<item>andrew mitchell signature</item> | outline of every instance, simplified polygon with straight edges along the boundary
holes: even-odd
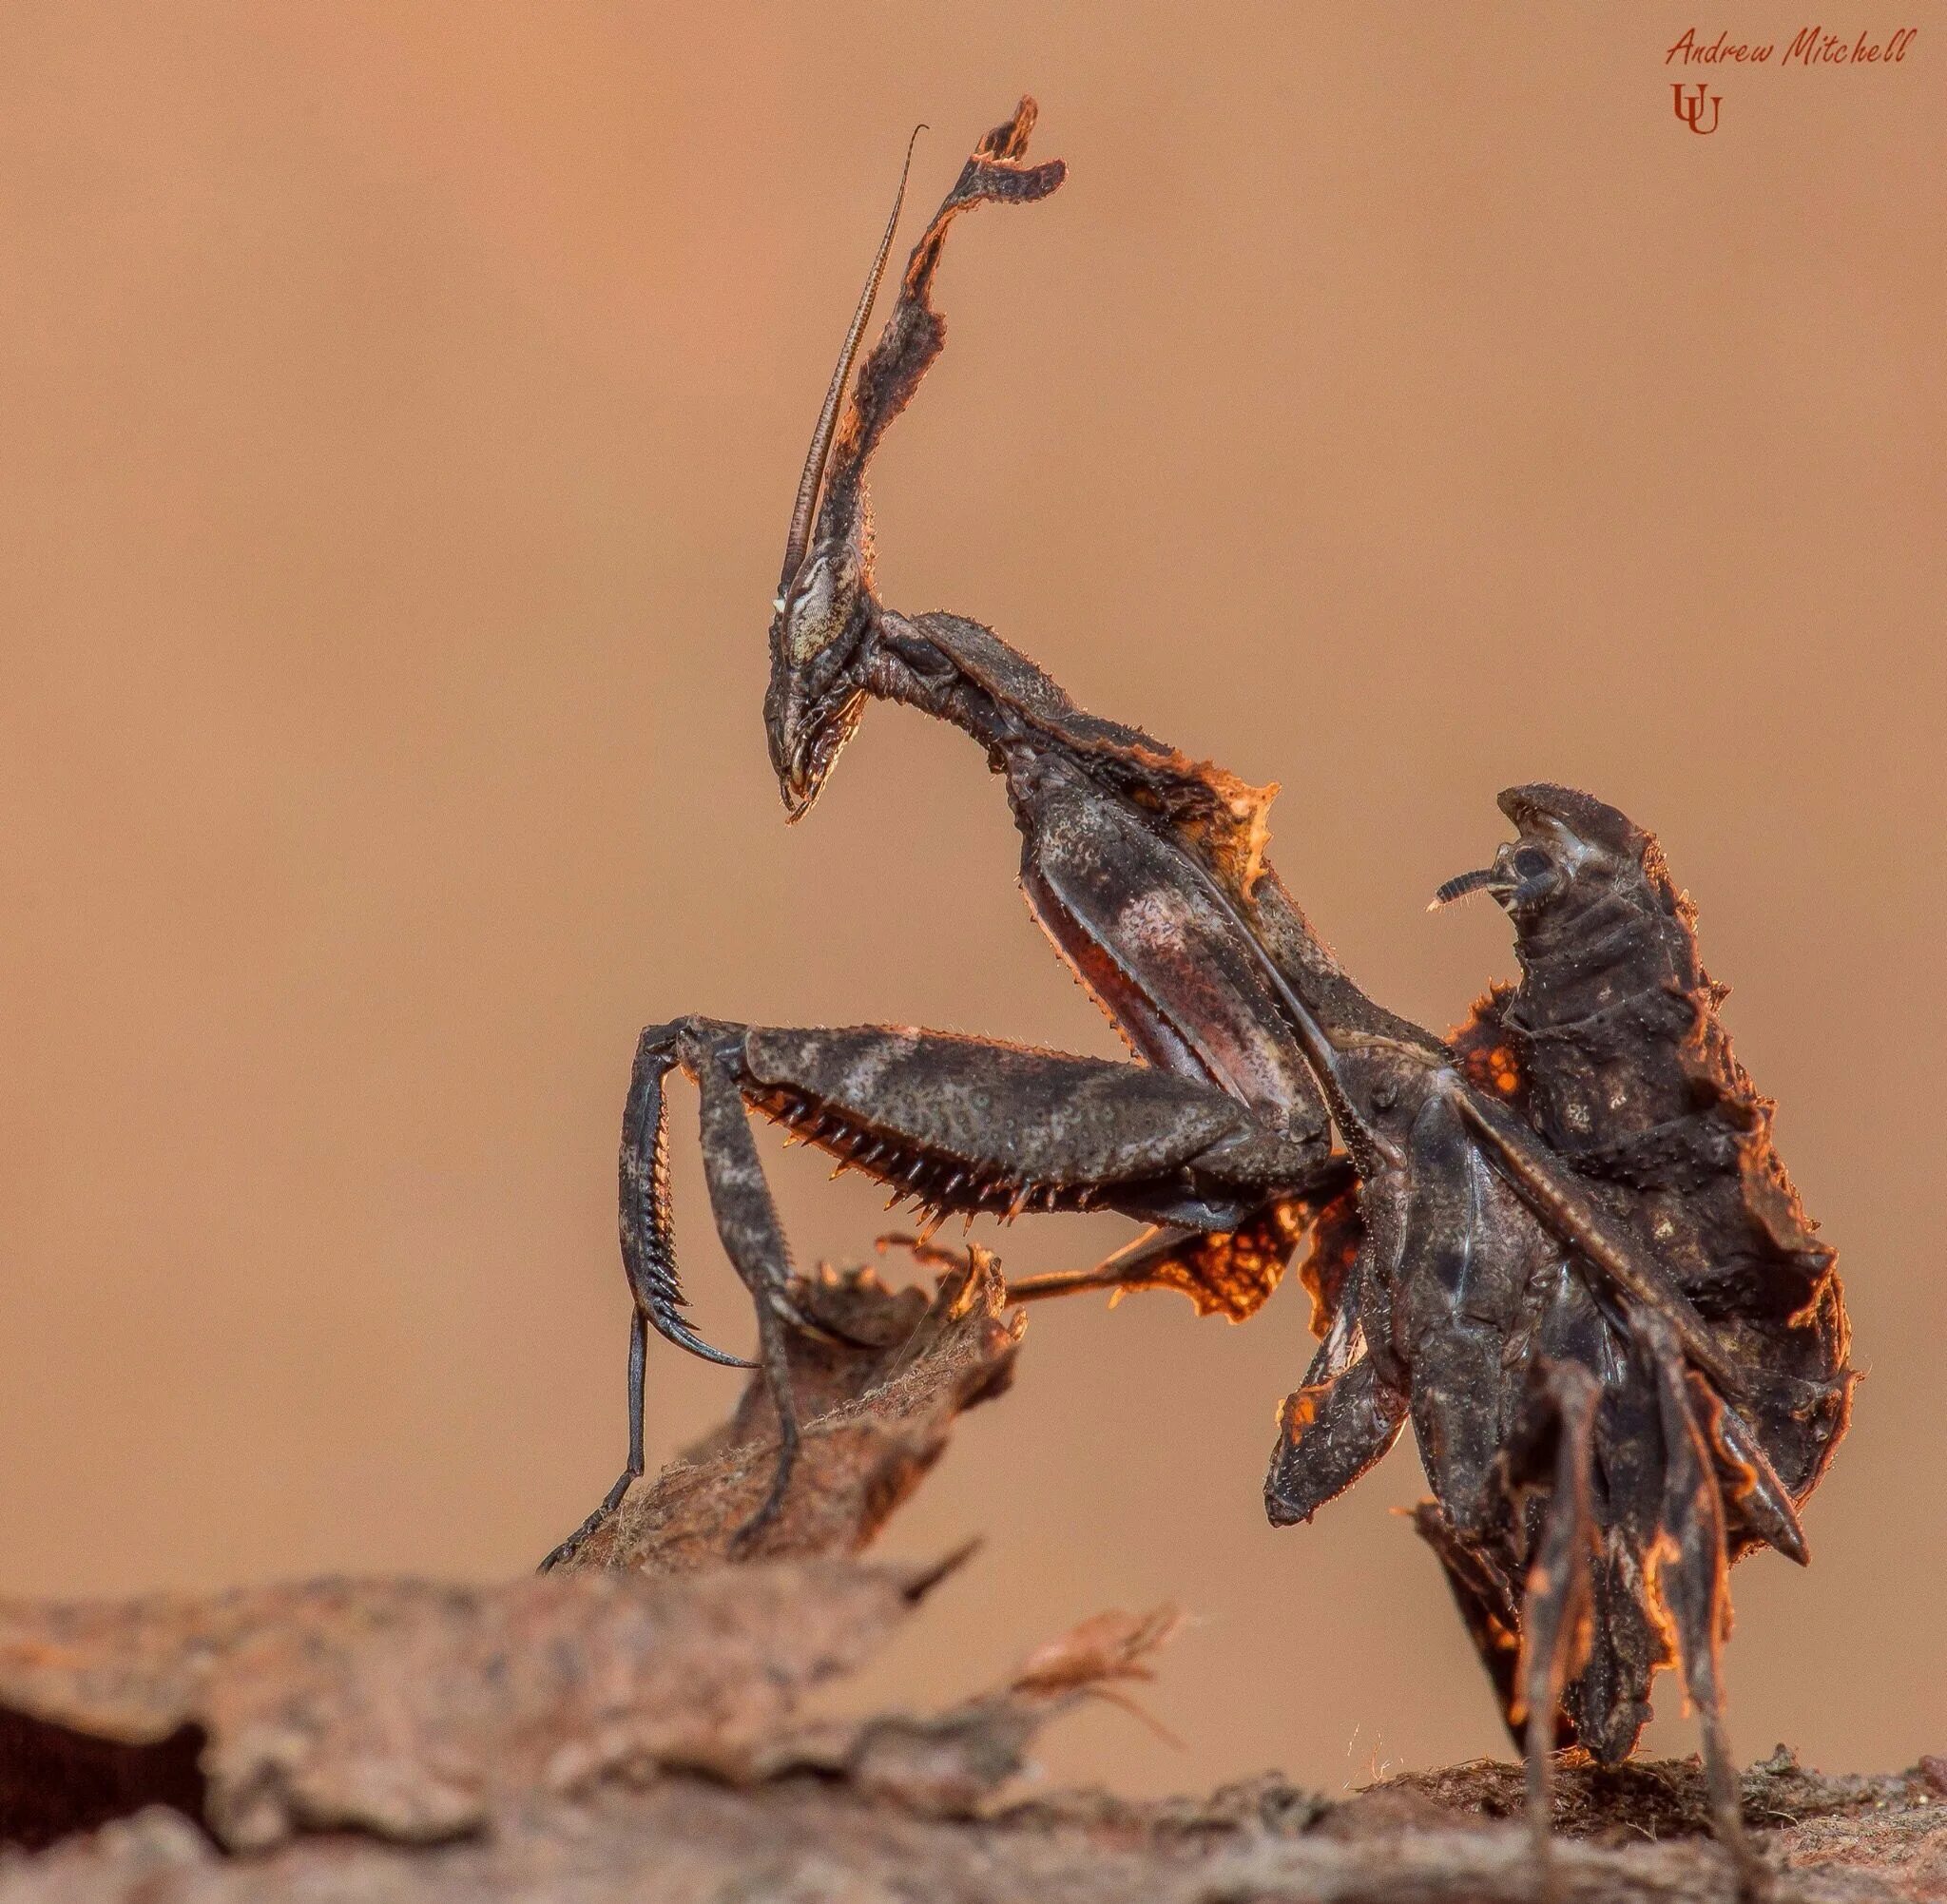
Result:
[[[1815,25],[1802,28],[1781,48],[1780,39],[1759,40],[1733,39],[1728,29],[1723,29],[1712,39],[1694,26],[1687,29],[1663,56],[1665,67],[1793,67],[1802,69],[1894,66],[1903,63],[1918,35],[1918,28],[1899,28],[1881,36],[1863,29],[1854,39]],[[1716,131],[1723,99],[1704,79],[1692,85],[1671,81],[1674,115],[1694,134],[1706,135]]]

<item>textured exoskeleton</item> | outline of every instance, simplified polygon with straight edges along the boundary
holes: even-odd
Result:
[[[747,1531],[759,1532],[783,1497],[797,1441],[781,1328],[819,1325],[788,1306],[788,1254],[735,1103],[789,1118],[806,1139],[938,1217],[1110,1205],[1169,1225],[1146,1279],[1186,1286],[1203,1306],[1248,1315],[1276,1283],[1309,1214],[1351,1181],[1347,1160],[1332,1151],[1330,1121],[1245,924],[1200,869],[1207,859],[1234,881],[1255,877],[1263,794],[1188,761],[1135,730],[1080,713],[1047,677],[978,625],[943,615],[899,625],[872,596],[864,463],[938,351],[944,332],[927,296],[948,225],[972,205],[1042,198],[1062,181],[1062,166],[1020,163],[1033,114],[1029,103],[979,145],[911,257],[897,306],[840,413],[847,375],[888,256],[898,206],[888,225],[823,408],[793,518],[773,632],[772,746],[792,813],[805,810],[865,700],[852,674],[877,669],[875,691],[911,700],[963,725],[1003,771],[1026,841],[1023,876],[1043,920],[1123,1026],[1144,1065],[1113,1065],[891,1027],[800,1033],[684,1021],[643,1033],[622,1144],[621,1245],[634,1298],[629,1358],[629,1458],[596,1520],[642,1470],[642,1381],[647,1330],[723,1363],[742,1364],[699,1342],[684,1320],[666,1209],[662,1079],[678,1066],[700,1084],[711,1198],[727,1253],[758,1301],[761,1361],[783,1427],[775,1486]],[[1105,1103],[1126,1098],[1131,1115],[1168,1122],[1178,1182],[1133,1186],[1084,1172],[1051,1139],[1045,1106],[1086,1080]],[[843,1092],[819,1041],[852,1038],[850,1079],[917,1065],[928,1088]],[[1194,1163],[1209,1132],[1228,1146],[1222,1187]],[[942,1099],[956,1103],[956,1148],[938,1144]]]
[[[629,1456],[623,1474],[587,1525],[549,1558],[562,1558],[643,1471],[643,1380],[647,1330],[720,1364],[751,1366],[701,1341],[685,1320],[667,1206],[665,1076],[679,1067],[697,1083],[705,1179],[721,1241],[756,1302],[761,1365],[781,1425],[774,1485],[746,1531],[758,1532],[782,1503],[798,1444],[783,1329],[831,1330],[791,1298],[789,1251],[761,1169],[745,1109],[757,1109],[933,1217],[1107,1208],[1149,1221],[1229,1233],[1252,1219],[1269,1183],[1332,1193],[1343,1171],[1310,1136],[1292,1136],[1223,1091],[1148,1066],[1117,1064],[912,1028],[787,1029],[742,1026],[692,1017],[644,1030],[638,1045],[620,1152],[620,1241],[633,1299],[629,1359]]]
[[[1700,961],[1694,906],[1672,879],[1656,838],[1612,807],[1573,789],[1541,783],[1507,790],[1498,802],[1519,832],[1482,874],[1461,876],[1490,889],[1515,926],[1520,986],[1494,989],[1455,1040],[1480,1067],[1482,1082],[1513,1103],[1608,1205],[1644,1233],[1737,1361],[1765,1375],[1752,1404],[1768,1455],[1795,1497],[1816,1485],[1846,1424],[1848,1331],[1834,1250],[1819,1239],[1771,1140],[1772,1110],[1736,1058],[1718,1010],[1729,990],[1713,982]]]
[[[1490,867],[1447,882],[1435,903],[1486,888],[1513,920],[1522,981],[1483,997],[1454,1041],[1475,1082],[1513,1106],[1588,1183],[1592,1195],[1651,1245],[1710,1327],[1745,1386],[1745,1417],[1790,1502],[1802,1503],[1817,1484],[1849,1420],[1848,1327],[1832,1249],[1818,1240],[1771,1141],[1771,1110],[1736,1059],[1718,1010],[1728,990],[1710,981],[1697,952],[1694,907],[1673,883],[1655,837],[1610,806],[1572,789],[1540,783],[1503,792],[1499,804],[1519,832]],[[1607,1380],[1593,1426],[1595,1470],[1612,1508],[1591,1577],[1601,1669],[1568,1689],[1572,1736],[1609,1761],[1627,1754],[1647,1717],[1649,1679],[1668,1658],[1667,1629],[1648,1619],[1632,1579],[1645,1530],[1657,1527],[1655,1501],[1629,1496],[1644,1476],[1632,1444],[1659,1434],[1626,1366]],[[1419,1527],[1447,1562],[1455,1591],[1492,1673],[1512,1652],[1518,1615],[1522,1529],[1462,1555],[1449,1521],[1430,1503],[1419,1511]],[[1731,1488],[1722,1495],[1721,1565],[1768,1543],[1806,1557],[1764,1500]],[[1709,1545],[1708,1510],[1687,1531]],[[1339,1216],[1356,1227],[1356,1203]]]
[[[1650,1013],[1612,1049],[1578,1031],[1571,978],[1611,945],[1602,936],[1551,967],[1546,907],[1524,885],[1489,877],[1515,918],[1530,983],[1569,1001],[1545,1029],[1503,1000],[1484,1010],[1458,1048],[1381,1009],[1345,975],[1263,859],[1268,794],[1132,729],[1081,713],[1048,677],[979,624],[938,612],[906,618],[876,597],[863,475],[872,452],[939,352],[945,331],[930,297],[947,227],[969,205],[1045,197],[1063,172],[1021,163],[1033,115],[1026,103],[981,144],[910,258],[895,310],[846,401],[845,383],[891,244],[890,224],[828,394],[799,491],[772,628],[766,718],[773,760],[793,818],[808,810],[869,698],[906,702],[967,731],[1003,779],[1023,840],[1022,884],[1043,927],[1144,1062],[1121,1067],[910,1032],[765,1032],[690,1021],[644,1035],[624,1152],[624,1240],[637,1300],[631,1373],[638,1422],[644,1327],[684,1340],[662,1189],[660,1079],[675,1064],[699,1079],[720,1230],[759,1301],[767,1368],[781,1298],[782,1246],[756,1173],[742,1106],[784,1116],[935,1210],[1108,1205],[1162,1226],[1098,1270],[1030,1279],[1017,1296],[1109,1285],[1180,1287],[1203,1308],[1243,1317],[1267,1296],[1301,1238],[1321,1342],[1301,1388],[1286,1401],[1265,1494],[1274,1521],[1303,1521],[1382,1456],[1410,1419],[1436,1499],[1421,1512],[1513,1723],[1525,1727],[1533,1814],[1545,1841],[1550,1749],[1575,1739],[1614,1759],[1634,1742],[1654,1667],[1675,1663],[1699,1707],[1721,1830],[1745,1858],[1717,1676],[1727,1554],[1761,1541],[1803,1557],[1796,1511],[1844,1421],[1843,1326],[1828,1257],[1802,1236],[1806,1302],[1825,1302],[1815,1345],[1770,1269],[1792,1254],[1786,1215],[1745,1279],[1722,1266],[1723,1211],[1675,1240],[1645,1177],[1610,1174],[1571,1142],[1579,1065],[1633,1064],[1647,1094],[1685,1038]],[[1725,1119],[1756,1103],[1724,1048]],[[1058,1098],[1089,1105],[1087,1149],[1068,1144]],[[1595,1145],[1629,1135],[1605,1097],[1586,1134]],[[1124,1149],[1108,1129],[1129,1116]]]

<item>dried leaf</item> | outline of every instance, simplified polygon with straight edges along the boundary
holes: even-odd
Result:
[[[795,1281],[793,1295],[811,1315],[875,1347],[858,1348],[800,1335],[792,1342],[793,1387],[803,1420],[803,1440],[794,1480],[780,1516],[748,1547],[736,1546],[736,1534],[769,1488],[776,1453],[776,1416],[759,1380],[752,1379],[731,1422],[654,1476],[636,1483],[612,1513],[595,1527],[564,1568],[626,1568],[648,1572],[683,1571],[722,1561],[857,1551],[865,1546],[937,1459],[960,1413],[1007,1390],[1026,1317],[1004,1315],[1005,1290],[993,1257],[977,1247],[952,1260],[931,1302],[917,1290],[888,1291],[868,1267]]]
[[[1010,1683],[1015,1691],[1049,1693],[1089,1688],[1112,1680],[1152,1680],[1149,1658],[1175,1636],[1185,1621],[1181,1608],[1166,1603],[1139,1615],[1116,1609],[1092,1616],[1033,1652]]]

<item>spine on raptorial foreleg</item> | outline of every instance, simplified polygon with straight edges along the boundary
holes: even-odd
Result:
[[[620,1251],[637,1311],[666,1339],[711,1362],[733,1367],[748,1367],[747,1361],[716,1349],[697,1336],[685,1314],[686,1299],[679,1279],[670,1217],[667,1155],[665,1076],[677,1063],[686,1025],[682,1021],[642,1032],[633,1065],[618,1161]]]

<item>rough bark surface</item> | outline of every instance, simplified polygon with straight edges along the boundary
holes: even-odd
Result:
[[[607,1562],[487,1587],[337,1581],[113,1604],[0,1606],[0,1904],[111,1899],[143,1904],[241,1904],[241,1900],[1051,1900],[1051,1904],[1218,1904],[1218,1900],[1510,1900],[1533,1895],[1519,1767],[1485,1762],[1398,1778],[1345,1800],[1306,1794],[1272,1775],[1199,1800],[1133,1803],[1096,1792],[1010,1801],[1035,1730],[1085,1698],[1130,1699],[1177,1621],[1173,1609],[1101,1615],[1032,1652],[1012,1679],[937,1713],[806,1720],[800,1696],[852,1670],[920,1605],[945,1568],[876,1565],[852,1557],[939,1452],[957,1410],[1004,1387],[1020,1334],[992,1263],[977,1255],[952,1264],[934,1300],[857,1272],[818,1286],[819,1311],[879,1348],[805,1350],[805,1497],[755,1561],[727,1545],[766,1472],[772,1427],[749,1396],[726,1428],[630,1494],[589,1546]],[[1947,1760],[1881,1778],[1822,1778],[1781,1753],[1744,1776],[1743,1803],[1788,1901],[1947,1897]],[[1558,1890],[1564,1899],[1727,1899],[1735,1890],[1694,1765],[1653,1761],[1609,1772],[1570,1762],[1557,1779]]]
[[[404,1845],[362,1833],[299,1837],[264,1855],[227,1856],[183,1814],[156,1805],[38,1855],[0,1860],[0,1904],[54,1904],[112,1898],[141,1904],[243,1904],[243,1900],[577,1900],[577,1904],[700,1904],[927,1899],[929,1904],[992,1904],[1031,1896],[1042,1904],[1405,1904],[1532,1899],[1534,1873],[1520,1825],[1497,1820],[1519,1781],[1516,1767],[1488,1766],[1472,1791],[1469,1767],[1439,1775],[1437,1798],[1419,1781],[1397,1781],[1335,1804],[1269,1778],[1202,1799],[1136,1804],[1086,1793],[983,1815],[961,1802],[985,1764],[1015,1769],[1009,1750],[987,1757],[985,1723],[962,1718],[861,1728],[858,1758],[842,1768],[789,1769],[753,1786],[670,1771],[606,1780],[575,1796],[531,1795],[478,1835],[442,1846]],[[1947,1897],[1947,1804],[1921,1775],[1860,1780],[1786,1774],[1794,1822],[1780,1826],[1768,1770],[1745,1778],[1746,1816],[1763,1831],[1780,1904]],[[1560,1845],[1554,1864],[1563,1899],[1663,1904],[1734,1897],[1727,1859],[1706,1837],[1652,1837],[1672,1810],[1701,1817],[1706,1802],[1694,1767],[1666,1763],[1638,1768],[1665,1789],[1640,1817],[1628,1790],[1590,1797],[1599,1832]],[[914,1764],[954,1768],[948,1805],[928,1801],[931,1779],[908,1781]]]

